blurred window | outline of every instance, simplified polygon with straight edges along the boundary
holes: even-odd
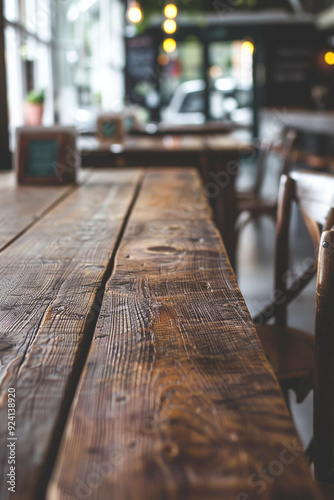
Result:
[[[97,115],[103,111],[108,112],[121,110],[124,105],[124,66],[125,56],[123,44],[125,12],[123,0],[62,0],[58,5],[56,29],[56,36],[59,48],[55,62],[57,77],[57,108],[59,121],[64,124],[76,126],[79,132],[95,132]]]
[[[74,125],[82,131],[95,129],[96,115],[102,111],[116,111],[124,106],[124,62],[125,58],[123,45],[124,23],[124,2],[120,0],[3,0],[3,10],[5,25],[5,52],[10,132],[14,132],[15,128],[24,124],[25,99],[30,91],[45,91],[43,125],[52,125],[56,121],[64,125]]]
[[[19,19],[18,8],[18,4],[17,0],[4,0],[4,16],[7,20],[12,21],[18,21]]]
[[[16,127],[23,125],[24,121],[24,105],[27,94],[31,91],[45,91],[43,124],[49,125],[54,122],[53,76],[52,69],[52,57],[51,0],[4,0],[5,40],[6,67],[10,131],[13,132]]]
[[[209,104],[209,117],[212,119],[218,119],[225,118],[245,126],[250,126],[252,122],[253,78],[253,53],[255,49],[254,44],[249,40],[215,41],[209,44],[209,88],[220,90],[222,94],[221,101],[215,94],[214,103],[210,97]]]

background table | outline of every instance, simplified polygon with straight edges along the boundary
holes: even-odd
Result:
[[[7,390],[14,387],[16,394],[16,454],[17,480],[15,498],[22,500],[48,499],[53,500],[80,498],[130,500],[154,499],[159,500],[247,499],[310,500],[317,498],[317,492],[306,463],[288,411],[274,375],[265,358],[218,233],[213,223],[198,175],[193,169],[135,170],[93,172],[82,185],[66,190],[48,189],[49,207],[44,200],[45,188],[36,188],[41,196],[33,202],[26,187],[10,187],[12,197],[29,216],[0,253],[0,372],[1,390],[0,413],[0,465],[3,478],[7,470]],[[12,498],[3,480],[0,487],[1,500]]]
[[[209,121],[201,124],[183,124],[183,125],[159,123],[160,124],[149,124],[146,126],[139,126],[135,127],[130,130],[130,135],[147,135],[148,133],[154,135],[161,135],[170,134],[174,135],[181,134],[181,135],[188,134],[197,134],[201,135],[214,134],[228,134],[236,130],[242,130],[248,128],[238,124],[226,121]]]
[[[302,166],[319,169],[319,168],[332,173],[334,172],[334,112],[319,112],[315,111],[311,112],[300,111],[293,113],[284,113],[282,116],[282,124],[285,129],[292,129],[296,131],[298,136],[297,143],[297,147],[299,151],[299,160]]]

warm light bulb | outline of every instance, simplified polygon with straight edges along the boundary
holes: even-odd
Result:
[[[163,48],[165,52],[170,53],[175,51],[177,45],[175,40],[171,38],[168,38],[164,40],[163,44]]]
[[[177,25],[175,21],[176,20],[170,19],[166,19],[163,24],[163,28],[164,32],[168,34],[174,34],[177,28]]]
[[[253,54],[255,49],[254,44],[250,41],[244,41],[241,46],[242,50],[251,54]]]
[[[324,59],[327,64],[332,66],[333,64],[334,66],[334,52],[328,52],[324,55]]]
[[[130,23],[137,24],[141,22],[143,18],[143,13],[141,9],[140,4],[137,2],[131,2],[129,6],[129,8],[127,12],[127,17]]]
[[[164,14],[166,18],[173,19],[177,17],[178,11],[177,7],[175,4],[169,3],[171,4],[167,4],[164,9]]]

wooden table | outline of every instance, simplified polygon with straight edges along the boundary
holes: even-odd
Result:
[[[334,171],[334,112],[303,111],[292,113],[286,113],[282,115],[282,124],[285,129],[292,129],[296,131],[298,135],[297,147],[299,151],[298,160],[301,164],[302,168],[306,166],[311,168],[320,169],[333,173]]]
[[[171,135],[155,137],[148,136],[127,136],[122,146],[117,144],[111,146],[107,143],[101,143],[93,136],[89,137],[85,136],[79,138],[78,145],[84,167],[129,167],[133,166],[137,167],[139,163],[145,166],[192,166],[201,168],[202,162],[205,160],[208,149],[206,145],[205,137],[193,135],[169,136]]]
[[[1,241],[0,264],[0,371],[1,391],[0,414],[1,431],[0,461],[1,473],[0,498],[63,500],[81,499],[108,500],[223,500],[314,500],[318,496],[286,406],[274,375],[265,358],[204,196],[198,174],[192,169],[160,169],[93,172],[81,186],[66,188],[35,188],[7,186],[7,205],[0,208],[13,220],[12,231],[7,228]],[[9,493],[4,477],[9,472],[8,455],[15,452],[16,494]],[[15,418],[14,437],[7,434],[7,401],[13,401],[13,390],[15,394]]]
[[[127,136],[123,145],[110,145],[101,143],[94,137],[83,137],[79,139],[78,146],[81,153],[83,166],[88,167],[96,166],[103,167],[134,167],[139,165],[146,166],[188,166],[196,167],[201,174],[204,184],[203,188],[212,207],[215,221],[222,236],[232,265],[234,268],[236,243],[234,229],[237,216],[235,190],[235,180],[237,176],[240,158],[255,151],[252,146],[245,138],[231,135],[169,135],[154,137],[147,135],[143,137],[137,137]]]
[[[279,115],[284,126],[302,132],[317,135],[328,135],[333,137],[334,133],[334,112],[318,111],[304,111],[288,112],[284,111]]]
[[[171,135],[197,134],[201,135],[214,134],[228,134],[235,130],[245,129],[248,127],[229,121],[209,121],[201,124],[168,124],[164,123],[154,124],[149,124],[146,126],[138,126],[131,129],[129,134],[136,135],[145,135],[149,134],[156,135],[173,134]]]

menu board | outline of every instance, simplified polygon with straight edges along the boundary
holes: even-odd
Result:
[[[150,92],[158,89],[159,83],[159,79],[157,73],[157,45],[152,36],[146,34],[126,39],[126,98],[129,103],[144,104],[146,96]]]
[[[280,42],[282,43],[273,44],[268,51],[267,62],[267,105],[274,106],[308,107],[310,104],[312,79],[314,64],[314,47],[305,43],[299,45],[294,42],[294,44]]]
[[[41,139],[30,140],[28,144],[28,153],[26,157],[26,171],[29,176],[53,176],[55,172],[54,168],[54,164],[59,155],[59,144],[57,139],[49,139],[45,140]]]

